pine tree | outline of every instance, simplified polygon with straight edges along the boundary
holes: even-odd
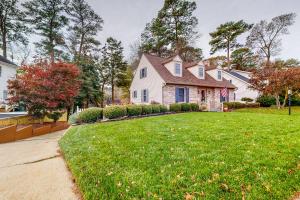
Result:
[[[198,32],[195,29],[198,23],[197,17],[193,16],[193,12],[196,8],[196,3],[192,1],[182,0],[165,0],[164,6],[158,13],[157,17],[152,20],[152,22],[147,24],[144,31],[141,36],[142,43],[141,47],[144,52],[154,53],[160,56],[166,57],[172,54],[177,53],[181,55],[185,59],[184,55],[189,55],[188,59],[191,60],[195,59],[198,60],[202,58],[202,53],[201,49],[195,48],[192,46],[195,41],[199,36]]]
[[[231,63],[234,67],[235,69],[240,70],[244,70],[246,71],[252,69],[258,65],[259,57],[252,52],[249,48],[243,47],[244,48],[240,48],[233,51],[231,55]]]
[[[210,42],[209,43],[211,46],[211,54],[213,54],[220,50],[224,50],[225,48],[227,55],[227,64],[229,68],[230,66],[230,51],[234,49],[241,46],[237,41],[237,37],[249,30],[251,29],[252,25],[246,24],[243,20],[239,20],[241,21],[235,22],[231,21],[224,24],[221,24],[218,28],[217,26],[217,30],[209,34],[212,38]]]
[[[19,42],[22,44],[26,45],[28,43],[28,39],[24,35],[30,33],[30,30],[26,25],[23,20],[25,18],[25,14],[20,10],[18,4],[18,0],[2,0],[0,3],[0,32],[1,40],[0,45],[2,49],[4,58],[7,58],[7,54],[8,44],[12,42],[16,43]]]
[[[98,32],[102,30],[103,21],[101,17],[97,14],[94,11],[86,2],[85,0],[72,0],[69,5],[67,11],[71,18],[70,19],[72,23],[68,29],[71,33],[71,37],[68,38],[71,42],[71,48],[74,57],[79,57],[83,55],[91,54],[93,50],[97,50],[100,43],[95,37]]]
[[[67,25],[68,21],[67,17],[64,15],[64,11],[65,5],[63,0],[32,0],[24,3],[23,4],[26,10],[27,20],[33,27],[35,31],[35,33],[41,36],[41,41],[36,43],[35,44],[38,49],[40,54],[46,56],[50,56],[52,62],[56,58],[62,53],[57,47],[64,45],[64,39],[62,30]]]
[[[108,76],[109,78],[108,83],[111,87],[112,104],[113,103],[114,105],[115,99],[115,86],[120,86],[126,77],[126,62],[124,62],[123,49],[121,42],[111,37],[110,37],[106,39],[106,43],[102,50],[102,59],[101,63],[108,71]]]

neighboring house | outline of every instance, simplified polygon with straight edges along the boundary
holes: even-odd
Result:
[[[244,71],[238,70],[232,70],[234,69],[229,70],[225,69],[227,70],[222,70],[223,74],[223,77],[228,80],[234,85],[236,86],[236,90],[234,92],[234,101],[241,101],[241,99],[245,97],[250,98],[254,100],[256,100],[259,95],[259,91],[254,89],[252,89],[250,88],[251,84],[250,85],[249,81],[251,77],[251,72]],[[210,74],[215,74],[217,69],[215,68],[210,68],[207,72]]]
[[[0,55],[0,104],[1,104],[5,103],[7,98],[8,98],[7,81],[10,79],[15,77],[17,68],[17,64],[16,66],[15,64],[4,57]]]
[[[201,62],[195,62],[189,63],[183,62],[181,58],[177,55],[170,58],[162,58],[148,54],[143,54],[141,58],[133,79],[130,89],[131,95],[131,103],[138,104],[148,104],[154,102],[160,103],[165,105],[169,105],[173,103],[188,102],[201,104],[205,104],[209,110],[221,110],[221,102],[226,101],[234,101],[234,94],[235,86],[223,77],[223,73],[222,69],[218,69],[215,74],[208,74],[205,65]],[[226,97],[222,97],[221,91],[226,88],[228,92]]]

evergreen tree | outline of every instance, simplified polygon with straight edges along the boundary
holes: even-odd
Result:
[[[38,49],[40,54],[43,55],[50,56],[52,61],[56,58],[62,53],[57,47],[63,45],[64,45],[63,28],[67,25],[68,21],[67,17],[64,15],[64,11],[65,5],[63,0],[33,0],[23,3],[23,5],[26,9],[26,13],[28,22],[32,25],[34,29],[36,34],[40,35],[42,38],[40,42],[34,43]]]
[[[26,34],[30,33],[30,29],[26,26],[23,20],[25,18],[25,14],[19,9],[18,4],[18,0],[2,0],[0,3],[0,35],[1,39],[0,41],[0,45],[2,49],[4,58],[7,58],[7,54],[8,44],[12,42],[17,43],[15,42],[20,42],[20,43],[25,45],[29,42],[28,41],[24,34]]]
[[[195,29],[198,23],[197,17],[193,16],[193,12],[196,8],[196,3],[192,1],[182,0],[165,0],[164,6],[158,13],[157,17],[152,20],[152,22],[147,24],[145,29],[141,36],[142,43],[141,47],[144,52],[154,53],[160,56],[167,57],[176,52],[184,58],[186,57],[181,55],[189,55],[188,60],[192,60],[194,59],[198,60],[202,58],[202,53],[201,49],[194,48],[192,45],[199,36],[198,32]]]
[[[237,41],[237,37],[249,30],[251,29],[252,25],[246,24],[243,20],[239,20],[241,21],[235,22],[231,21],[224,24],[221,24],[218,28],[217,26],[217,30],[209,34],[212,38],[210,42],[209,43],[211,46],[211,54],[213,54],[220,50],[224,50],[225,48],[227,55],[227,64],[229,68],[230,66],[230,54],[231,50],[241,46]]]
[[[252,52],[249,48],[247,48],[243,47],[245,48],[240,48],[233,51],[231,55],[231,63],[234,67],[235,69],[240,70],[247,70],[245,71],[252,69],[258,65],[259,57]]]
[[[67,13],[71,16],[70,21],[71,19],[72,25],[68,28],[72,35],[68,38],[71,42],[70,48],[72,52],[74,57],[79,57],[83,55],[91,54],[94,50],[98,50],[100,43],[96,38],[98,31],[102,30],[103,21],[101,17],[97,14],[94,11],[86,2],[85,0],[72,0],[68,6]]]
[[[124,62],[123,52],[123,48],[120,41],[118,41],[115,39],[111,37],[109,37],[106,41],[106,43],[102,50],[102,58],[101,63],[106,70],[108,70],[108,78],[109,76],[108,85],[112,86],[111,87],[111,90],[112,102],[114,105],[115,95],[115,86],[121,86],[126,76],[126,62]]]

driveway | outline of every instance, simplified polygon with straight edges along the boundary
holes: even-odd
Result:
[[[0,200],[38,200],[42,199],[45,200],[49,199],[62,200],[72,200],[79,199],[79,196],[75,194],[76,188],[72,180],[70,172],[67,169],[64,161],[59,152],[58,141],[65,131],[60,131],[58,132],[28,139],[16,142],[4,144],[0,144]]]

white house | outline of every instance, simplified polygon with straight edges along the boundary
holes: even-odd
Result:
[[[224,78],[224,74],[221,68],[215,69],[215,73],[211,72],[207,74],[205,63],[197,61],[188,63],[182,61],[182,59],[178,55],[168,58],[163,58],[148,54],[143,54],[141,58],[133,79],[130,89],[131,95],[131,103],[138,104],[148,104],[152,102],[155,102],[167,105],[174,103],[189,102],[201,104],[205,104],[209,110],[219,110],[221,107],[221,102],[226,101],[234,101],[234,91],[236,87],[234,85]],[[224,89],[226,94],[224,97]]]
[[[229,80],[232,84],[236,86],[236,90],[234,92],[234,101],[241,101],[241,99],[245,97],[250,98],[254,100],[256,100],[259,95],[259,91],[254,89],[252,89],[250,88],[251,84],[250,85],[249,81],[251,77],[251,72],[243,71],[239,70],[235,70],[231,69],[232,70],[222,70],[223,76],[225,79]],[[215,68],[210,68],[207,72],[210,74],[215,74],[217,69]]]
[[[0,55],[0,104],[6,103],[5,102],[8,96],[7,87],[7,81],[10,79],[15,77],[17,68],[17,64],[16,66],[15,64],[4,57]]]

